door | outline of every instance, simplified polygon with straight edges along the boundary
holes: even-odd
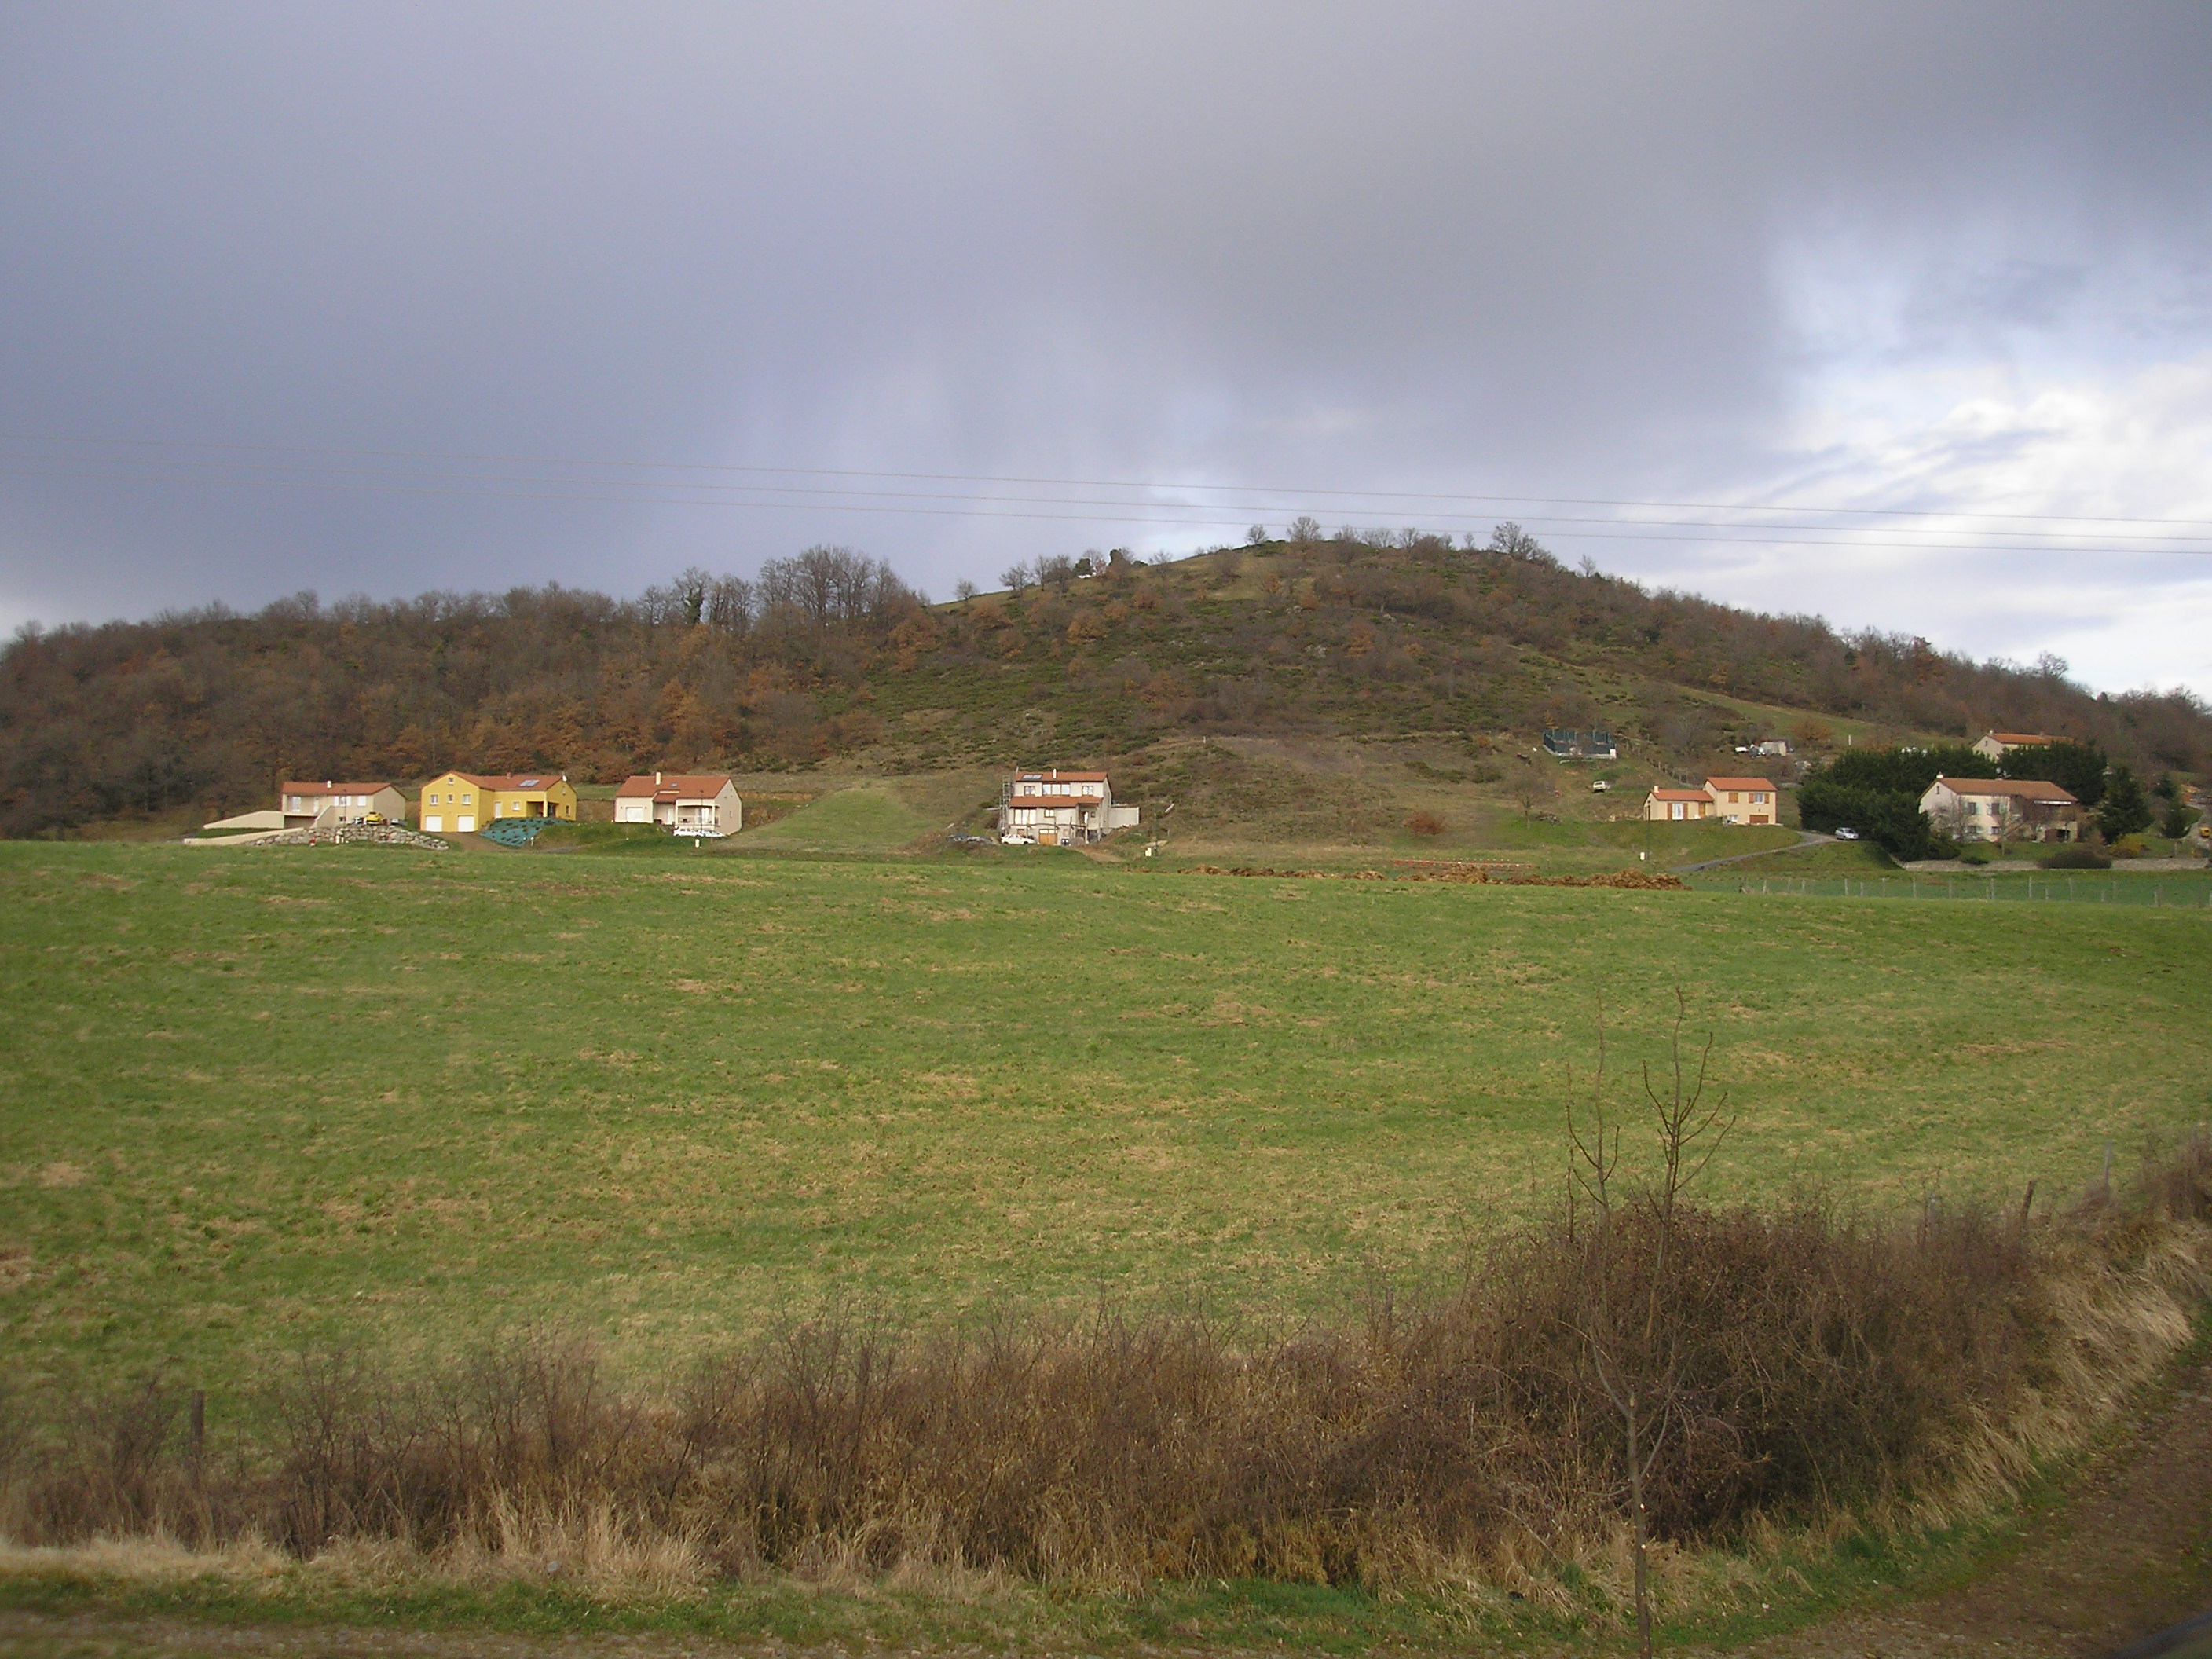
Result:
[[[427,833],[435,834],[442,832],[442,816],[432,815],[422,818],[422,829]]]
[[[464,814],[456,818],[456,832],[460,833],[473,833],[476,828],[476,820],[473,815]]]

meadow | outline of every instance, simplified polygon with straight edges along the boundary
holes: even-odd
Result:
[[[1644,1062],[1664,1067],[1677,988],[1740,1123],[1713,1167],[1708,1198],[1769,1196],[1810,1182],[1881,1212],[1951,1193],[2078,1193],[2102,1160],[2212,1115],[2212,914],[2128,905],[1994,904],[1212,877],[1048,853],[904,859],[416,853],[377,848],[229,849],[1,843],[0,1340],[17,1375],[122,1376],[159,1365],[216,1391],[302,1345],[353,1337],[407,1352],[541,1319],[595,1334],[615,1364],[653,1369],[833,1302],[899,1320],[970,1320],[1010,1306],[1195,1306],[1260,1325],[1334,1310],[1375,1279],[1431,1283],[1560,1190],[1570,1070],[1587,1083],[1603,1025],[1617,1102],[1630,1103]]]

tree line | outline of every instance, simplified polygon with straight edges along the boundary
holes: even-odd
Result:
[[[2105,840],[2115,841],[2151,828],[2155,817],[2142,782],[2125,763],[2114,763],[2097,743],[2059,739],[2046,744],[2019,746],[1993,758],[1966,744],[1851,750],[1838,755],[1809,772],[1797,788],[1801,822],[1808,830],[1825,832],[1852,827],[1899,861],[1949,855],[1957,850],[1918,803],[1937,778],[2020,780],[2056,783],[2087,808],[2087,826]],[[2161,793],[2176,801],[2171,775],[2160,780]]]
[[[1021,562],[1000,591],[934,606],[884,562],[847,548],[812,547],[744,577],[693,568],[630,599],[556,586],[326,604],[303,593],[245,616],[217,605],[145,621],[22,630],[0,654],[0,834],[33,836],[119,815],[260,805],[280,775],[415,778],[453,764],[490,772],[556,767],[582,781],[617,779],[639,769],[793,767],[921,732],[959,732],[964,750],[918,746],[915,764],[1027,759],[1042,729],[1056,754],[1129,754],[1166,730],[1334,734],[1454,730],[1492,735],[1604,723],[1632,737],[1639,752],[1687,767],[1711,759],[1751,720],[1735,702],[1789,706],[1965,738],[1985,726],[2066,732],[2142,772],[2201,770],[2212,747],[2212,711],[2185,692],[2093,696],[2065,679],[2063,664],[1976,663],[1908,636],[1838,633],[1817,617],[1765,616],[1565,565],[1513,525],[1473,545],[1411,532],[1323,534],[1308,520],[1289,536],[1173,562],[1139,562],[1124,550]]]

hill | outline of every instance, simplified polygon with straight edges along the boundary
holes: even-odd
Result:
[[[580,780],[611,781],[642,767],[923,774],[981,766],[1114,759],[1139,793],[1176,787],[1194,735],[1249,747],[1407,740],[1434,746],[1421,765],[1464,783],[1511,790],[1510,760],[1547,727],[1607,726],[1623,737],[1637,776],[1697,772],[1747,739],[1790,733],[1809,747],[1971,734],[1987,726],[2048,731],[2096,743],[2142,772],[2203,771],[2212,751],[2212,711],[2185,692],[2092,695],[2057,672],[1972,661],[1907,636],[1840,634],[1817,618],[1759,615],[1561,563],[1509,525],[1479,548],[1412,534],[1265,543],[1158,565],[1044,560],[1000,592],[933,605],[879,562],[831,548],[769,562],[754,581],[692,571],[631,601],[557,587],[325,605],[307,593],[245,616],[216,607],[148,621],[23,630],[0,655],[0,833],[63,834],[100,821],[210,814],[260,804],[279,775],[420,776],[442,766],[562,769]],[[1358,840],[1393,803],[1369,802],[1350,778],[1299,798],[1322,831]]]

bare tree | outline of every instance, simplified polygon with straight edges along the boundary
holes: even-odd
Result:
[[[1033,582],[1031,567],[1025,562],[1017,562],[1002,573],[1000,580],[1015,598],[1020,598]]]
[[[1524,757],[1514,773],[1510,788],[1510,797],[1522,811],[1524,823],[1529,822],[1537,805],[1558,798],[1559,791],[1556,782],[1540,769],[1531,758]]]
[[[1249,527],[1246,537],[1247,545],[1256,546],[1265,544],[1269,539],[1267,529],[1264,524],[1255,523]]]
[[[1324,532],[1320,521],[1310,515],[1301,515],[1292,520],[1286,532],[1286,538],[1293,547],[1304,551],[1322,541]]]
[[[964,607],[977,593],[976,585],[971,580],[963,578],[956,584],[955,593],[957,600]]]
[[[1656,1084],[1649,1061],[1642,1066],[1641,1085],[1657,1136],[1660,1165],[1656,1185],[1625,1200],[1643,1211],[1634,1239],[1623,1239],[1617,1188],[1622,1133],[1606,1116],[1604,1006],[1599,1008],[1599,1056],[1586,1110],[1569,1088],[1570,1236],[1581,1244],[1589,1290],[1585,1325],[1577,1332],[1624,1436],[1626,1494],[1633,1535],[1633,1589],[1640,1656],[1653,1654],[1646,1480],[1671,1435],[1685,1431],[1676,1235],[1681,1195],[1705,1170],[1737,1121],[1721,1094],[1706,1102],[1712,1039],[1709,1034],[1692,1066],[1683,1052],[1687,1003],[1678,983],[1669,1048],[1671,1077]],[[1588,1232],[1579,1231],[1577,1216],[1585,1207],[1591,1219]],[[1631,1294],[1626,1307],[1618,1294],[1626,1278]],[[1630,1252],[1641,1251],[1648,1259],[1631,1264]]]

